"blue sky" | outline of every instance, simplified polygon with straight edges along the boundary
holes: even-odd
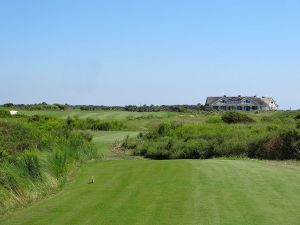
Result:
[[[300,108],[300,0],[256,0],[248,1],[232,0],[192,1],[162,0],[140,1],[112,0],[108,1],[94,0],[77,1],[51,0],[46,1],[20,0],[0,0],[0,103],[10,102],[19,103],[32,103],[45,101],[51,103],[120,105],[133,104],[191,104],[204,103],[207,95],[263,95],[274,96],[282,108]]]

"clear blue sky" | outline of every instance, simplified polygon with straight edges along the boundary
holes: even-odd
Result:
[[[78,1],[50,0],[46,1],[20,0],[1,0],[0,8],[0,103],[10,102],[17,103],[32,103],[45,101],[51,103],[122,105],[129,104],[189,104],[204,103],[207,95],[267,95],[275,97],[282,108],[300,108],[300,0],[255,0],[247,1],[235,0],[185,1],[169,0],[134,1],[128,0],[110,1],[93,0]]]

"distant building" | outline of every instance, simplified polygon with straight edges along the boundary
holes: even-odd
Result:
[[[11,115],[17,115],[18,113],[18,111],[11,110],[10,112],[9,110],[10,114]]]
[[[244,111],[259,110],[266,111],[273,110],[277,110],[278,106],[274,98],[270,97],[261,97],[261,98],[254,96],[252,97],[244,96],[230,97],[225,96],[221,97],[207,97],[206,104],[206,106],[219,110],[239,110]]]

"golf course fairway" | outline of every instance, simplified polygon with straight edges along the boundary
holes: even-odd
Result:
[[[67,184],[63,190],[57,194],[40,201],[28,207],[0,217],[0,224],[6,225],[23,224],[33,225],[62,224],[103,224],[107,225],[134,224],[140,225],[167,224],[173,225],[198,224],[226,224],[230,225],[237,224],[268,224],[272,225],[279,224],[299,224],[300,218],[300,167],[296,165],[286,165],[282,163],[251,160],[228,160],[215,159],[211,160],[174,160],[164,161],[142,160],[115,160],[90,162],[82,166],[76,178]],[[90,176],[95,176],[95,184],[89,184]]]

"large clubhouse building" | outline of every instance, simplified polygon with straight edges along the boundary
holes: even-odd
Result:
[[[206,106],[210,107],[217,110],[239,110],[244,111],[261,110],[266,111],[273,110],[277,110],[278,106],[275,100],[271,97],[262,97],[260,98],[255,96],[251,97],[244,96],[230,97],[224,96],[222,97],[207,97],[206,104]]]

